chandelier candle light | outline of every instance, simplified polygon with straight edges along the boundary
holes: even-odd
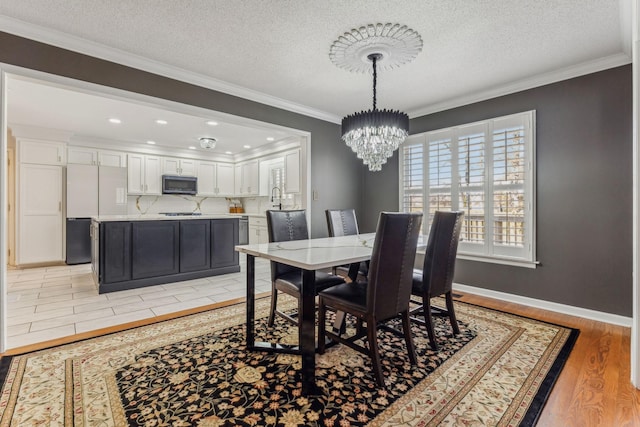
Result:
[[[358,112],[344,117],[342,121],[342,139],[357,155],[371,171],[379,171],[386,161],[406,138],[409,130],[409,119],[407,114],[399,111],[377,109],[376,87],[377,83],[377,68],[390,69],[413,60],[421,50],[423,43],[419,34],[406,26],[398,24],[372,24],[346,33],[332,44],[329,56],[334,64],[349,71],[367,72],[372,63],[373,81],[373,106],[371,110]]]

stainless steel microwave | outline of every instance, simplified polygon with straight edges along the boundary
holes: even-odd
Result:
[[[185,176],[162,175],[162,194],[176,194],[197,195],[197,177]]]

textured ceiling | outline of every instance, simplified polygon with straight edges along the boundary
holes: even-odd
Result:
[[[369,24],[400,23],[417,31],[422,37],[424,48],[412,62],[390,70],[378,70],[377,107],[403,110],[413,117],[620,65],[630,63],[631,9],[629,0],[213,0],[0,0],[0,30],[120,63],[337,123],[346,115],[372,107],[372,76],[350,72],[335,66],[329,58],[331,44],[348,30]],[[163,105],[146,109],[144,105],[72,92],[22,81],[9,81],[8,123],[59,129],[73,134],[77,140],[92,138],[142,143],[151,138],[160,145],[185,149],[201,136],[218,137],[217,153],[241,153],[248,140],[253,148],[265,143],[267,136],[283,139],[296,134],[263,125],[214,117],[222,124],[214,129],[201,124],[211,111],[193,117],[179,109],[162,113]],[[138,118],[115,128],[106,124],[106,114]],[[149,123],[158,115],[171,118],[171,132]]]
[[[396,69],[379,73],[378,107],[400,109],[415,114],[457,99],[470,99],[475,95],[510,87],[539,76],[614,58],[619,62],[630,62],[629,48],[631,19],[626,0],[348,0],[224,0],[1,0],[0,5],[0,27],[20,21],[96,43],[98,47],[107,47],[166,65],[202,78],[213,79],[338,117],[371,106],[371,77],[339,69],[328,59],[330,44],[346,30],[370,23],[402,23],[419,32],[424,42],[424,49],[413,62]],[[76,49],[90,51],[91,47]]]

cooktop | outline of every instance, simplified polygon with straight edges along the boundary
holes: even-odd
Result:
[[[198,216],[203,214],[199,212],[198,212],[161,212],[160,214],[167,216]]]

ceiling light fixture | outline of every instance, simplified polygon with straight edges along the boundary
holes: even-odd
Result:
[[[272,137],[267,137],[266,140],[272,142],[270,141],[274,141],[276,139]]]
[[[207,121],[206,124],[212,126],[217,126],[218,124],[218,122],[214,121]]]
[[[109,122],[115,124],[120,124],[121,122],[121,120],[116,118],[111,118],[110,117]]]
[[[208,137],[201,137],[200,139],[199,137],[200,146],[205,149],[214,149],[217,141],[215,138]]]
[[[373,109],[366,111],[357,112],[342,118],[342,139],[357,155],[371,171],[379,171],[386,161],[406,138],[409,130],[409,116],[402,112],[377,108],[377,66],[386,71],[413,60],[422,51],[423,41],[417,32],[403,25],[386,23],[388,24],[370,24],[350,31],[344,34],[331,45],[329,57],[336,66],[355,72],[367,72],[372,65],[373,81]]]
[[[150,145],[155,145],[156,143],[155,141],[149,140],[145,142]]]
[[[189,146],[188,148],[192,150],[195,150],[197,148],[194,146]]]
[[[166,125],[168,122],[167,121],[162,119],[158,119],[157,121],[156,119],[156,123],[162,125]]]
[[[248,149],[252,147],[249,145],[246,145],[242,146],[246,149]]]

